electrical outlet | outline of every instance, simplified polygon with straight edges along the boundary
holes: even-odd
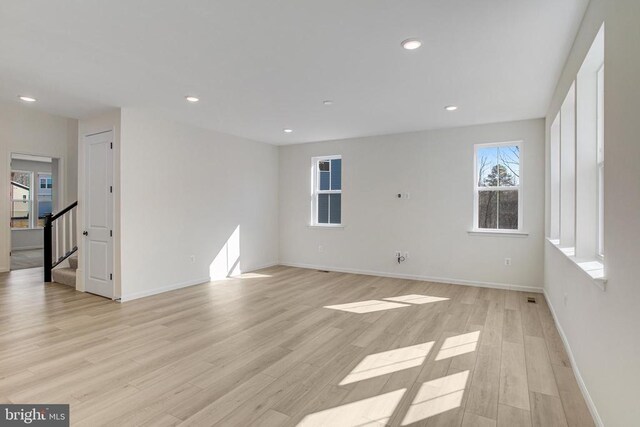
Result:
[[[511,264],[511,258],[505,258],[504,261],[504,265],[506,266],[510,266]]]
[[[318,252],[322,252],[324,251],[324,247],[321,245],[319,245],[318,248]]]
[[[191,263],[195,263],[196,258],[195,255],[190,255],[190,261]]]

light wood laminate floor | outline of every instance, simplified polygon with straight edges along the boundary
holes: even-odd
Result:
[[[593,426],[543,295],[537,294],[281,267],[274,267],[233,279],[200,285],[121,304],[55,284],[42,284],[40,269],[0,274],[0,403],[70,403],[72,426],[115,425],[282,426],[293,425],[361,426],[368,425],[485,426]],[[528,295],[536,298],[537,304],[526,303]]]

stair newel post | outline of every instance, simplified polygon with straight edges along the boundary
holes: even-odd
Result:
[[[52,270],[52,214],[47,214],[46,216],[44,228],[43,232],[44,236],[44,282],[51,282],[52,280],[51,274]]]

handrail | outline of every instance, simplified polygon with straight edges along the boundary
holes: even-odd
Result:
[[[51,217],[51,221],[55,221],[56,220],[68,212],[72,209],[77,206],[78,202],[76,201],[65,208],[61,211],[57,213]]]
[[[76,225],[74,221],[74,213],[73,209],[77,207],[78,202],[76,201],[55,214],[47,214],[43,231],[44,243],[44,282],[52,282],[52,269],[77,251],[76,232]],[[59,241],[60,233],[56,225],[55,239],[56,259],[53,260],[54,237],[53,232],[53,224],[60,220],[62,228],[62,235]],[[67,249],[67,243],[69,243],[69,249]],[[67,231],[67,221],[69,226]],[[61,251],[61,256],[58,255]]]

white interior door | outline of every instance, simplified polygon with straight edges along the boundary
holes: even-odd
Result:
[[[84,142],[84,228],[83,232],[84,244],[84,277],[85,291],[107,297],[112,298],[114,294],[113,279],[113,244],[112,240],[113,218],[113,157],[112,152],[113,132],[109,131],[86,136]]]

